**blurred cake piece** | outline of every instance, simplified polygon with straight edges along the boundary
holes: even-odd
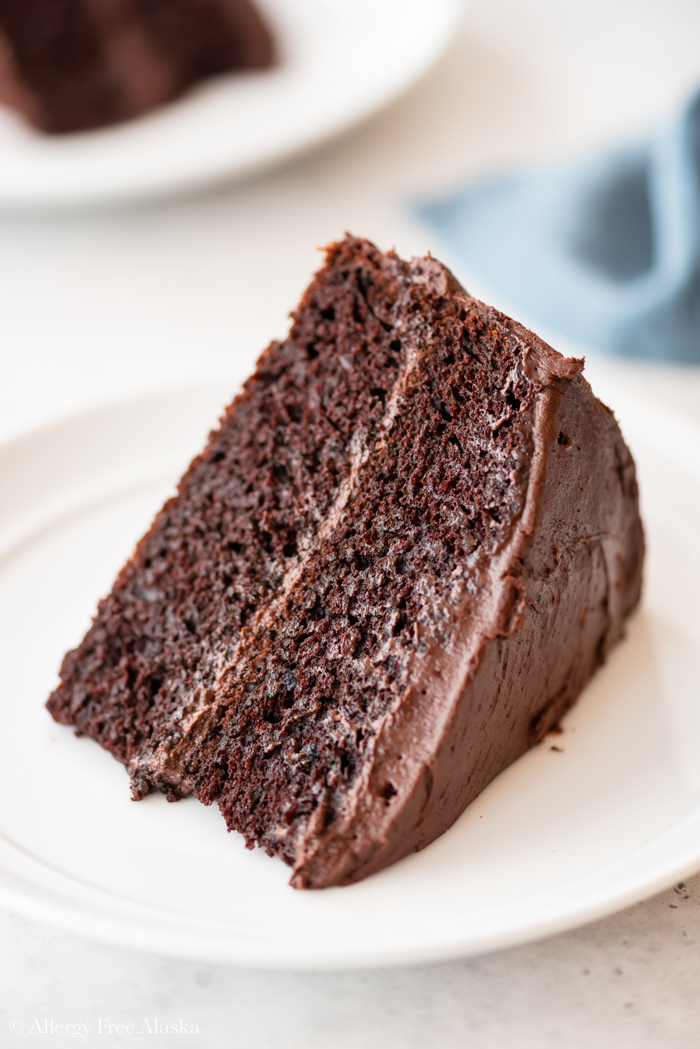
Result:
[[[0,0],[0,102],[17,110],[36,127],[53,134],[83,131],[128,120],[175,98],[202,79],[232,71],[265,68],[273,63],[273,44],[269,30],[249,0]]]

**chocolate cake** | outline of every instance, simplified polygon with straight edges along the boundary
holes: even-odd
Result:
[[[64,658],[60,685],[47,703],[54,718],[95,739],[127,767],[136,800],[157,789],[173,801],[191,793],[206,804],[217,802],[229,827],[293,867],[292,886],[310,888],[351,883],[428,844],[448,828],[494,777],[556,726],[615,642],[639,597],[643,548],[634,465],[611,412],[596,399],[582,375],[583,361],[564,358],[514,321],[469,296],[443,266],[431,257],[407,262],[351,237],[329,247],[326,262],[300,301],[288,338],[272,344],[120,574],[81,645]]]
[[[0,102],[19,110],[33,125],[49,133],[82,131],[126,120],[173,99],[203,78],[235,70],[264,68],[273,62],[273,49],[270,33],[250,0],[0,0]]]

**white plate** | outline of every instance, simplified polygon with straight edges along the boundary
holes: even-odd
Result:
[[[276,967],[349,967],[445,958],[516,944],[611,912],[700,869],[700,686],[698,677],[700,565],[696,544],[700,504],[700,434],[652,413],[623,393],[606,390],[607,398],[622,405],[623,422],[640,463],[650,547],[644,608],[631,623],[629,634],[565,721],[565,734],[548,739],[498,778],[445,836],[425,850],[354,887],[302,893],[287,888],[288,868],[260,852],[247,852],[238,836],[227,835],[219,812],[191,800],[170,806],[160,794],[133,805],[125,771],[93,742],[53,723],[43,707],[64,650],[80,640],[95,604],[208,429],[230,391],[209,387],[136,400],[64,422],[0,448],[0,793],[0,904],[78,932],[121,943],[184,956]]]
[[[147,116],[115,128],[56,138],[35,133],[8,110],[0,110],[0,206],[17,208],[71,206],[146,198],[185,190],[257,170],[305,149],[361,120],[398,95],[429,68],[447,44],[461,11],[461,0],[257,0],[267,14],[281,53],[279,64],[271,70],[225,77],[199,86],[186,97]]]

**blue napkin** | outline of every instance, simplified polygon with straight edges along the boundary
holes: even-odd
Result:
[[[688,104],[677,121],[647,145],[627,149],[586,164],[570,165],[502,178],[469,188],[444,202],[420,207],[420,212],[466,264],[525,314],[588,346],[621,356],[700,363],[700,91]]]

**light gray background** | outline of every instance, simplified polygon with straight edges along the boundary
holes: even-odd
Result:
[[[0,1028],[0,1044],[30,1049],[41,1036],[28,1034],[33,1020],[94,1024],[87,1039],[44,1036],[40,1045],[206,1046],[215,1049],[314,1049],[324,1047],[382,1049],[516,1049],[613,1047],[623,1049],[691,1049],[699,1043],[700,1027],[698,988],[700,973],[700,876],[681,891],[672,890],[606,920],[536,944],[473,959],[427,967],[346,973],[270,973],[170,960],[86,942],[11,916],[2,920],[4,948],[0,969],[4,1000]],[[198,1024],[200,1035],[96,1035],[98,1018],[142,1026],[144,1017]],[[11,1035],[8,1023],[21,1018],[25,1032]]]
[[[404,98],[359,130],[276,172],[196,198],[126,211],[37,217],[0,215],[0,440],[109,399],[224,375],[235,385],[270,338],[285,333],[286,317],[319,260],[314,248],[350,230],[407,254],[432,251],[452,261],[410,213],[410,204],[490,172],[635,139],[671,111],[700,79],[700,4],[671,0],[470,0],[458,38],[437,68]],[[2,916],[0,1045],[28,1045],[33,1019],[95,1023],[100,1017],[140,1026],[145,1016],[199,1024],[200,1036],[94,1036],[72,1044],[340,1047],[577,1047],[690,1047],[700,1042],[700,878],[680,892],[669,891],[616,916],[547,941],[476,959],[422,968],[346,974],[261,973],[169,960],[93,943],[7,915]],[[630,381],[698,420],[700,369],[647,368],[630,371]],[[13,1035],[8,1024],[18,1018],[25,1032]]]

